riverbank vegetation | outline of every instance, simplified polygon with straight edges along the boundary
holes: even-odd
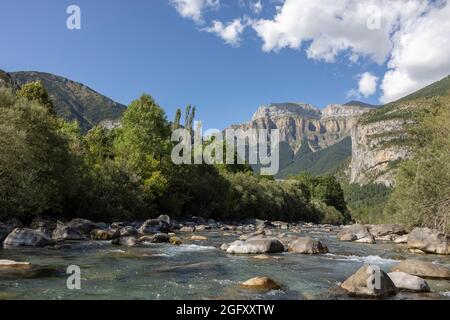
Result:
[[[236,220],[248,218],[258,218],[276,220],[299,220],[315,222],[346,223],[349,219],[342,191],[338,183],[330,176],[316,178],[300,177],[282,182],[254,175],[249,165],[174,165],[170,156],[173,144],[170,140],[171,129],[179,127],[182,113],[178,111],[174,122],[169,122],[164,111],[149,95],[144,95],[131,103],[124,114],[119,128],[109,129],[99,126],[82,135],[77,122],[68,122],[57,117],[47,91],[40,82],[26,84],[16,92],[0,88],[0,219],[17,218],[26,222],[41,214],[66,219],[80,217],[99,221],[128,220],[140,220],[155,217],[162,213],[175,217],[195,215],[206,218]],[[191,129],[195,113],[195,108],[187,107],[185,126]]]

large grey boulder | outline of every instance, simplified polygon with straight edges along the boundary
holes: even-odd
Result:
[[[341,284],[341,288],[347,292],[349,296],[357,297],[361,297],[380,298],[391,296],[397,294],[397,288],[389,277],[386,273],[375,266],[364,265],[354,274],[346,280]],[[375,275],[372,270],[377,269],[380,271]],[[379,281],[373,281],[374,277],[376,277],[379,276]]]
[[[74,219],[66,224],[65,224],[60,221],[57,221],[56,229],[53,232],[52,236],[54,240],[61,241],[74,241],[85,240],[89,238],[92,231],[96,229],[102,230],[101,225],[95,223],[89,220],[83,219]]]
[[[120,229],[120,236],[123,237],[136,237],[138,236],[138,232],[137,229],[132,226],[127,226]]]
[[[282,243],[278,239],[272,238],[267,238],[263,239],[250,239],[246,241],[242,241],[238,240],[239,241],[232,242],[226,251],[227,253],[236,254],[252,254],[271,253],[275,253],[284,252],[284,247]]]
[[[53,232],[56,228],[57,224],[56,219],[48,217],[43,217],[39,216],[34,218],[30,226],[33,229],[39,230],[45,233],[51,237]]]
[[[307,254],[316,254],[329,253],[328,248],[319,241],[308,237],[303,237],[305,238],[299,238],[296,240],[290,243],[288,247],[288,251],[292,253]]]
[[[51,245],[55,242],[46,234],[42,231],[24,228],[16,228],[8,235],[4,241],[4,246],[26,246],[41,247]]]
[[[397,224],[379,224],[381,225],[376,225],[372,226],[369,228],[369,232],[374,236],[376,240],[392,240],[397,236],[399,236],[407,234],[407,232],[406,228],[401,225]]]
[[[430,292],[430,288],[427,282],[423,279],[419,277],[402,272],[391,272],[387,274],[391,279],[397,288],[399,289],[416,292]]]
[[[140,234],[150,234],[157,233],[161,232],[166,233],[170,232],[170,224],[167,223],[163,221],[156,219],[150,219],[146,221],[145,221],[138,230]]]
[[[338,234],[337,236],[339,240],[344,241],[354,241],[369,237],[371,236],[366,226],[358,224],[354,224],[356,225],[347,226],[342,229]]]
[[[159,220],[166,223],[166,224],[170,225],[171,223],[170,217],[167,215],[161,215],[156,219]]]
[[[428,228],[415,228],[408,236],[408,247],[412,249],[418,249],[422,251],[427,253],[444,254],[450,254],[450,237],[447,235],[436,230]]]
[[[416,260],[412,259],[408,259],[401,262],[397,265],[392,268],[392,272],[402,272],[420,277],[434,279],[450,279],[450,269],[446,268],[445,266],[425,261]]]

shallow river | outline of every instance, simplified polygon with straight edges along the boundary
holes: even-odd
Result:
[[[0,249],[0,259],[6,259],[31,262],[34,266],[32,270],[20,272],[0,272],[0,299],[339,299],[346,298],[332,289],[355,272],[365,263],[376,264],[386,271],[401,260],[407,258],[415,258],[439,263],[450,267],[450,257],[446,256],[411,254],[406,252],[404,246],[384,243],[373,245],[340,242],[336,240],[335,233],[302,233],[319,239],[329,247],[330,254],[316,256],[285,254],[271,255],[271,260],[258,260],[251,256],[239,256],[229,255],[217,249],[222,243],[236,240],[238,235],[226,236],[220,231],[197,233],[206,236],[210,240],[198,242],[186,241],[187,245],[175,246],[164,244],[150,244],[132,248],[113,246],[106,242],[89,242],[65,244],[57,248],[40,248]],[[262,293],[250,292],[238,287],[240,283],[255,276],[268,276],[285,286],[285,290]],[[399,293],[394,299],[450,299],[450,281],[427,280],[434,293],[428,294]],[[78,265],[81,269],[81,290],[68,290],[66,284],[67,276],[65,272],[69,265]]]

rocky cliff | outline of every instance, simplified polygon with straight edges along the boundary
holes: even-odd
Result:
[[[296,164],[293,168],[286,171],[290,174],[295,174],[295,168],[304,168],[304,166],[294,162],[301,161],[305,153],[312,152],[316,152],[333,146],[350,136],[352,128],[356,125],[358,118],[363,114],[371,110],[371,108],[354,105],[348,105],[332,104],[327,106],[324,110],[320,110],[312,105],[304,103],[275,103],[264,106],[261,106],[254,114],[250,122],[244,124],[231,126],[234,129],[240,129],[245,130],[258,128],[263,129],[279,129],[280,133],[280,139],[283,144],[281,155],[281,159],[282,169],[291,165]]]
[[[301,103],[280,103],[261,106],[253,116],[251,121],[244,124],[232,126],[232,128],[245,130],[253,128],[274,129],[279,129],[281,141],[288,143],[295,153],[301,146],[302,142],[306,141],[313,151],[328,147],[348,137],[359,116],[371,109],[369,108],[354,106],[348,106],[335,104],[327,106],[323,111],[309,104]]]

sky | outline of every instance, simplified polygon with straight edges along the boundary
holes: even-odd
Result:
[[[72,0],[0,0],[0,69],[11,71],[35,70],[57,74],[85,84],[116,101],[127,105],[143,93],[149,93],[166,110],[168,118],[172,119],[176,109],[193,103],[197,108],[197,120],[204,121],[204,127],[222,129],[230,125],[248,121],[259,106],[275,102],[307,102],[323,108],[330,103],[344,103],[350,100],[358,100],[374,104],[379,104],[395,100],[450,74],[450,4],[443,0]],[[66,8],[75,4],[80,10],[81,29],[68,29],[67,20],[74,17]]]

